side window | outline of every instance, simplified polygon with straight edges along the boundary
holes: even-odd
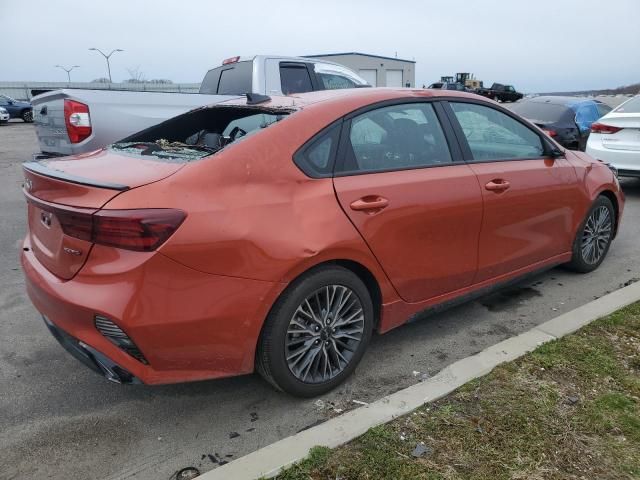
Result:
[[[348,146],[341,168],[341,172],[371,172],[451,164],[452,159],[445,136],[432,105],[421,102],[421,104],[402,104],[385,107],[370,111],[352,118]]]
[[[471,150],[474,160],[490,160],[539,158],[544,156],[544,147],[540,136],[534,131],[507,115],[492,108],[476,104],[451,102],[450,104],[461,127]]]
[[[318,76],[322,85],[323,89],[327,90],[338,89],[355,88],[356,84],[348,78],[337,74],[329,73],[320,73],[316,75]]]
[[[6,97],[2,96],[0,96],[0,106],[3,106],[8,105],[8,101]]]
[[[300,66],[288,65],[280,65],[281,88],[284,95],[290,94],[308,92],[313,90],[309,73],[306,66],[301,64]]]
[[[317,135],[301,148],[294,156],[294,161],[299,168],[307,175],[313,178],[319,178],[331,176],[333,172],[333,160],[338,145],[338,141],[341,123],[339,123],[330,127]]]

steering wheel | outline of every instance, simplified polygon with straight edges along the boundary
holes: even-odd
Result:
[[[232,142],[241,137],[245,136],[248,132],[241,128],[237,126],[233,128],[229,134],[229,137]]]

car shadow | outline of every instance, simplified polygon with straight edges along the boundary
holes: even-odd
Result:
[[[627,197],[640,198],[640,178],[624,177],[620,179],[620,183],[624,193]]]

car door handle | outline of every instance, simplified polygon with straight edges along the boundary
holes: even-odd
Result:
[[[504,191],[510,188],[510,184],[508,181],[501,179],[495,179],[485,184],[485,189],[489,191],[500,192]]]
[[[378,211],[383,209],[388,206],[389,202],[386,198],[378,196],[373,195],[369,196],[366,196],[354,201],[350,205],[350,209],[357,211]]]

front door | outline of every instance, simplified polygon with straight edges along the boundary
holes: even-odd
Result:
[[[566,159],[546,156],[544,143],[539,133],[518,120],[492,107],[475,103],[451,102],[449,104],[466,140],[468,162],[478,178],[484,201],[483,225],[480,236],[478,282],[526,268],[570,251],[573,241],[575,218],[578,213],[574,207],[583,203],[574,168]]]
[[[401,297],[407,302],[416,302],[432,298],[470,285],[476,273],[478,240],[482,215],[482,194],[476,177],[471,168],[452,155],[433,105],[429,103],[404,103],[370,110],[346,122],[336,164],[334,183],[337,196],[343,209],[369,246]]]

